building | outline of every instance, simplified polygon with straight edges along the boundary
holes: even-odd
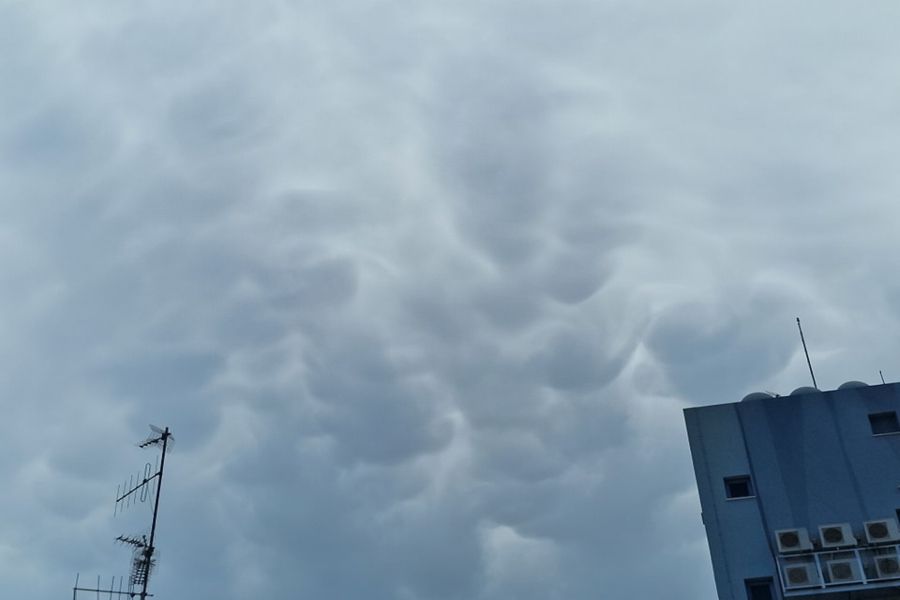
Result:
[[[900,600],[900,532],[897,527],[900,507],[900,383],[870,386],[850,381],[833,392],[801,387],[788,396],[754,393],[735,403],[685,409],[685,418],[719,600],[763,600],[797,598],[808,600]]]

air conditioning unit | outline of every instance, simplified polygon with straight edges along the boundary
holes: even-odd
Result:
[[[811,551],[813,547],[806,529],[804,528],[776,530],[775,535],[776,542],[779,552],[783,554],[801,552]]]
[[[887,554],[885,555],[875,556],[875,563],[878,579],[887,579],[900,578],[900,558],[895,554]]]
[[[784,584],[786,589],[810,587],[819,585],[819,579],[817,570],[812,564],[794,564],[792,565],[787,565],[783,567]]]
[[[864,523],[864,527],[868,544],[874,544],[897,543],[900,539],[900,530],[896,519],[892,518],[869,521]]]
[[[859,563],[854,559],[844,559],[842,560],[832,560],[827,562],[827,567],[830,583],[852,583],[862,580]]]
[[[828,549],[854,546],[858,543],[849,524],[844,523],[838,524],[823,525],[819,527],[820,541],[823,548]]]

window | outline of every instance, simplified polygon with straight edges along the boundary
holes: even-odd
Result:
[[[868,415],[873,435],[879,435],[895,433],[900,433],[900,423],[896,411],[877,413]]]
[[[752,580],[746,580],[747,596],[748,600],[774,600],[774,597],[772,589],[772,579],[756,579]]]
[[[729,477],[724,480],[726,492],[726,497],[730,499],[744,498],[753,497],[754,495],[750,477],[747,474],[742,476]]]

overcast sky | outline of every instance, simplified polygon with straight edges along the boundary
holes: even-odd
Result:
[[[115,486],[155,455],[134,447],[152,423],[171,426],[178,443],[167,466],[158,533],[159,567],[152,586],[158,598],[397,600],[713,600],[715,593],[681,411],[685,406],[736,401],[751,390],[787,393],[809,381],[793,318],[802,316],[820,387],[831,390],[847,379],[900,380],[900,284],[897,277],[900,183],[898,3],[569,0],[105,1],[0,0],[0,437],[0,597],[51,600],[68,597],[75,577],[128,575],[129,552],[112,540],[150,525],[146,505],[113,519]]]

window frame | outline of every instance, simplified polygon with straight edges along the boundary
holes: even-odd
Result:
[[[875,413],[869,413],[868,418],[873,437],[896,435],[900,434],[900,418],[895,410],[893,411],[883,411]],[[883,431],[877,431],[885,425],[892,427],[892,429],[887,429]]]
[[[775,593],[774,578],[770,577],[765,577],[763,578],[755,578],[745,579],[745,589],[748,600],[755,600],[752,594],[754,588],[766,588],[770,599],[774,600],[776,597]]]
[[[726,500],[742,500],[756,497],[756,491],[751,478],[750,474],[742,474],[744,475],[739,475],[724,477],[723,481],[725,489],[725,494]],[[732,495],[732,484],[746,484],[747,495]]]

